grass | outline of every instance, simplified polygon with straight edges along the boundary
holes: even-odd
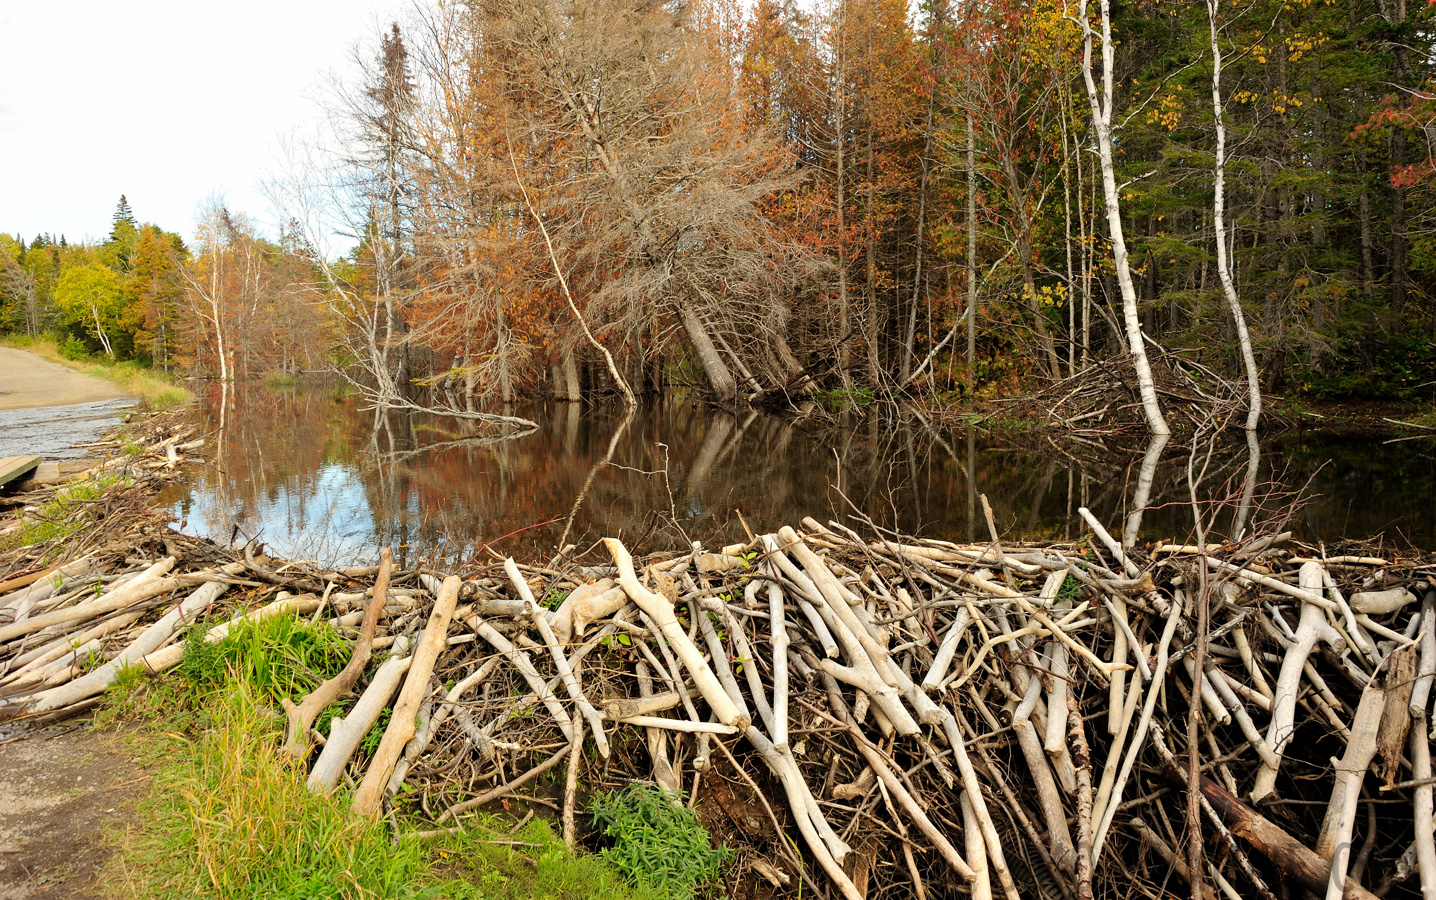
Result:
[[[193,398],[192,394],[166,374],[132,361],[112,361],[98,357],[75,359],[67,358],[56,343],[50,338],[31,339],[22,335],[8,335],[0,338],[0,345],[25,350],[73,370],[109,380],[125,393],[141,400],[152,410],[161,411],[183,405]]]
[[[300,380],[296,376],[282,372],[274,372],[269,374],[265,378],[265,384],[269,389],[278,391],[293,390],[297,389],[300,384]]]
[[[282,751],[284,720],[273,711],[278,697],[301,695],[347,659],[347,650],[330,629],[290,617],[277,617],[249,628],[240,627],[216,646],[189,640],[182,665],[170,677],[154,680],[128,670],[120,675],[97,722],[100,726],[139,719],[146,725],[129,731],[136,755],[162,760],[161,771],[131,826],[111,836],[118,849],[110,864],[113,895],[137,900],[277,898],[511,900],[522,898],[645,900],[669,895],[628,885],[623,875],[595,855],[570,856],[547,822],[537,818],[511,834],[509,822],[494,816],[465,817],[465,832],[423,838],[409,826],[350,814],[346,796],[313,795],[305,788],[306,764]]]
[[[119,474],[102,474],[94,478],[76,481],[61,487],[51,498],[34,512],[25,514],[18,539],[21,546],[29,546],[68,538],[91,525],[90,506],[112,488],[126,484],[127,480]]]

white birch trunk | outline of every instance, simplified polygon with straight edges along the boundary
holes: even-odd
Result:
[[[1219,46],[1217,19],[1220,0],[1207,0],[1213,62],[1212,97],[1216,137],[1214,172],[1214,224],[1218,273],[1226,300],[1233,316],[1248,382],[1249,407],[1245,430],[1255,431],[1260,416],[1262,403],[1258,372],[1250,335],[1234,282],[1229,261],[1224,216],[1225,132],[1221,94],[1221,77],[1223,57]]]
[[[1082,72],[1093,117],[1093,127],[1097,138],[1105,204],[1116,272],[1122,299],[1126,337],[1136,370],[1144,415],[1150,430],[1157,435],[1169,434],[1170,430],[1160,408],[1142,333],[1135,287],[1132,280],[1121,217],[1119,192],[1112,157],[1113,70],[1115,53],[1111,36],[1110,0],[1101,0],[1102,86],[1100,95],[1092,73],[1093,32],[1087,14],[1088,0],[1080,0],[1077,22],[1083,33],[1083,63]]]

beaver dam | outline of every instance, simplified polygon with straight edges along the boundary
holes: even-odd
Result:
[[[464,829],[470,812],[493,803],[555,817],[571,847],[595,842],[587,798],[633,781],[656,784],[673,803],[694,806],[714,839],[734,852],[722,878],[729,896],[916,897],[1264,896],[1436,896],[1430,708],[1436,655],[1436,561],[1303,546],[1284,533],[1258,533],[1236,543],[1123,548],[1091,514],[1083,540],[1052,543],[950,543],[804,520],[769,534],[735,534],[729,546],[694,546],[635,559],[620,539],[525,562],[495,555],[454,572],[396,568],[389,550],[376,550],[377,565],[334,572],[178,534],[144,500],[181,461],[187,434],[157,423],[131,453],[95,470],[113,486],[76,501],[76,486],[33,492],[10,532],[32,538],[7,552],[0,573],[0,715],[11,724],[52,722],[96,706],[112,683],[140,672],[157,677],[251,623],[288,616],[326,624],[345,638],[343,669],[283,702],[288,751],[306,760],[309,789],[348,795],[354,815],[399,815],[431,834]]]

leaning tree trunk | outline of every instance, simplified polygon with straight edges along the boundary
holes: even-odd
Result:
[[[1121,220],[1119,190],[1116,180],[1112,150],[1112,126],[1114,49],[1111,34],[1110,0],[1101,0],[1103,84],[1100,95],[1092,73],[1092,54],[1094,35],[1087,14],[1087,0],[1081,0],[1076,20],[1083,33],[1083,58],[1082,73],[1093,117],[1094,131],[1097,137],[1105,205],[1117,278],[1122,299],[1127,343],[1136,369],[1144,415],[1150,430],[1157,435],[1169,434],[1170,430],[1160,408],[1140,323],[1137,297],[1131,274],[1127,247]]]
[[[736,400],[738,392],[736,382],[720,355],[717,347],[702,321],[689,305],[680,303],[677,307],[681,321],[708,379],[711,390],[722,400]]]

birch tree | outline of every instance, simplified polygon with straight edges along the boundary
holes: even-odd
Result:
[[[1157,435],[1169,434],[1170,430],[1161,410],[1144,341],[1121,216],[1120,191],[1114,168],[1112,143],[1113,133],[1115,48],[1113,44],[1111,30],[1110,0],[1100,0],[1100,21],[1102,65],[1100,89],[1093,74],[1093,47],[1096,38],[1088,12],[1089,0],[1079,0],[1076,17],[1069,16],[1081,29],[1083,40],[1082,74],[1092,114],[1092,122],[1097,144],[1106,213],[1117,279],[1122,299],[1126,338],[1136,371],[1144,416],[1151,432]]]
[[[1225,212],[1226,137],[1221,86],[1223,56],[1219,40],[1220,29],[1218,24],[1220,0],[1207,0],[1207,5],[1213,66],[1212,73],[1212,98],[1215,133],[1214,190],[1213,215],[1218,276],[1235,325],[1248,384],[1249,406],[1245,429],[1254,432],[1260,417],[1262,402],[1258,369],[1245,317],[1232,274],[1228,252]]]

